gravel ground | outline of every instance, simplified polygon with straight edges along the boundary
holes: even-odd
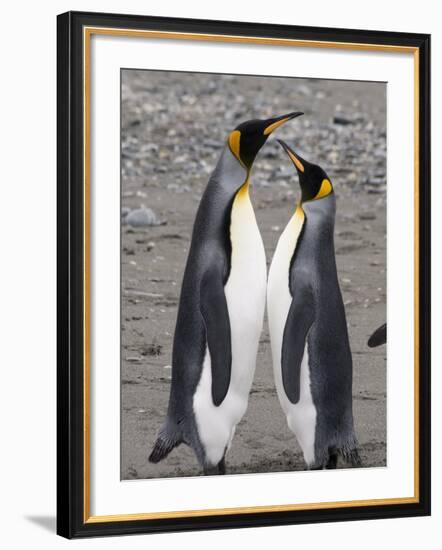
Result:
[[[323,166],[332,180],[337,197],[335,244],[339,276],[346,310],[354,365],[354,415],[364,468],[386,466],[386,347],[368,349],[366,339],[386,318],[386,89],[383,83],[351,82],[125,70],[122,74],[122,215],[121,251],[122,274],[121,453],[121,479],[201,475],[193,451],[182,445],[157,465],[150,464],[147,458],[166,413],[171,375],[171,349],[181,282],[189,245],[193,221],[200,198],[228,134],[238,123],[251,118],[265,118],[300,109],[306,114],[278,130],[261,151],[254,166],[251,195],[269,263],[280,234],[292,213],[299,189],[294,169],[274,139],[283,138],[305,158]],[[246,414],[238,426],[227,460],[228,473],[242,473],[298,470],[304,467],[299,447],[287,426],[274,389],[268,328],[266,319],[259,347],[256,373]]]

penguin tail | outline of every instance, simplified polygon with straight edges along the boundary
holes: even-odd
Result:
[[[155,442],[151,453],[148,460],[152,463],[157,463],[164,459],[174,448],[181,444],[183,440],[180,432],[177,426],[173,423],[167,420],[165,424],[161,429]]]

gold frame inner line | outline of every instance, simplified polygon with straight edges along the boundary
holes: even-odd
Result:
[[[359,506],[380,506],[398,504],[409,504],[419,502],[419,313],[419,119],[419,51],[418,47],[359,43],[287,39],[264,37],[249,37],[230,35],[107,28],[108,27],[83,27],[83,76],[84,110],[83,114],[84,132],[83,167],[84,171],[83,188],[84,230],[83,234],[84,266],[83,280],[84,286],[83,316],[84,324],[84,348],[83,352],[84,398],[83,410],[84,434],[84,523],[92,523],[175,518],[199,517],[221,515],[344,508]],[[414,495],[407,497],[346,501],[260,506],[191,510],[98,516],[91,515],[90,428],[90,400],[91,396],[90,383],[90,322],[90,240],[90,170],[91,160],[90,156],[91,58],[91,38],[93,34],[156,39],[165,39],[241,43],[278,46],[339,49],[376,52],[405,53],[413,54],[414,64],[414,351]]]

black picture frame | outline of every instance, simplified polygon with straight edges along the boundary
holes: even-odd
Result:
[[[57,16],[57,179],[58,183],[57,216],[57,309],[58,376],[57,385],[57,534],[69,538],[209,529],[254,527],[259,526],[430,515],[430,174],[430,36],[426,34],[402,33],[185,19],[94,13],[70,12]],[[419,276],[418,302],[419,306],[419,375],[418,382],[419,440],[418,497],[415,502],[407,503],[327,508],[308,510],[249,512],[189,517],[168,517],[114,521],[90,521],[86,516],[85,472],[84,403],[88,396],[84,376],[84,269],[84,238],[85,218],[83,189],[84,167],[84,68],[83,64],[84,32],[85,27],[99,27],[254,37],[405,47],[414,48],[419,61],[418,87],[419,91],[419,166],[418,170],[419,192],[418,214]]]

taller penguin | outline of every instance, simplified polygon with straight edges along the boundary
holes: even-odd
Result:
[[[249,195],[250,172],[257,153],[274,130],[289,120],[303,114],[297,112],[266,120],[252,120],[241,124],[229,134],[225,148],[203,194],[195,219],[191,244],[183,280],[174,339],[172,363],[172,380],[167,418],[160,431],[149,460],[157,463],[182,442],[192,447],[205,474],[225,474],[225,455],[231,443],[236,426],[246,411],[249,393],[254,375],[257,352],[265,308],[266,284],[266,261],[264,248]]]
[[[298,440],[308,467],[314,469],[335,468],[339,454],[355,465],[359,463],[352,411],[352,358],[349,343],[345,312],[338,281],[334,247],[334,230],[336,203],[331,181],[322,168],[304,160],[284,143],[279,141],[297,169],[302,195],[301,200],[279,240],[269,271],[267,302],[275,381],[280,402],[286,416],[289,427]]]

